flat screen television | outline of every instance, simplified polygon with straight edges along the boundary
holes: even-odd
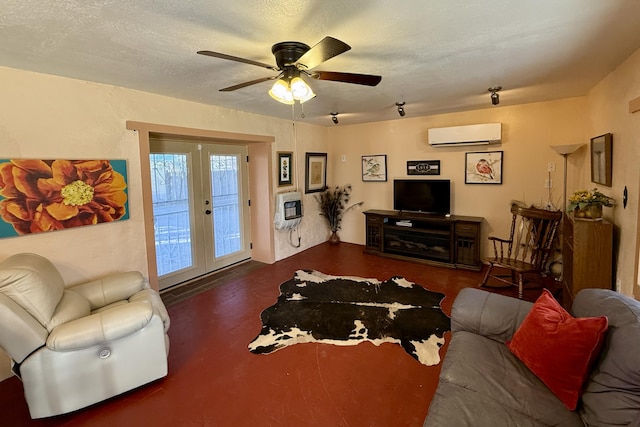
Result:
[[[450,184],[450,180],[416,179],[396,179],[394,182],[394,209],[400,211],[422,212],[437,215],[450,215],[450,199],[451,195]]]

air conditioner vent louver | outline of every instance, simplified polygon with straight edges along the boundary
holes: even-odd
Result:
[[[456,146],[467,145],[480,145],[497,144],[501,143],[501,123],[489,123],[485,124],[481,124],[462,126],[435,128],[428,129],[428,141],[431,146],[436,147]]]

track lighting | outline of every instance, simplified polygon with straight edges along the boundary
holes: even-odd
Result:
[[[332,116],[331,119],[333,122],[333,123],[337,125],[339,123],[337,115],[338,115],[338,112],[331,112],[330,115]]]
[[[404,117],[406,113],[404,109],[405,102],[396,102],[398,113],[401,117]]]
[[[498,92],[503,88],[500,86],[494,86],[496,87],[491,87],[487,90],[492,93],[491,94],[491,101],[492,105],[498,105],[499,103],[499,96]]]

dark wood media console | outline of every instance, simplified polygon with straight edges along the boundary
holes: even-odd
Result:
[[[365,252],[378,255],[412,260],[428,264],[454,268],[461,268],[479,271],[481,267],[479,246],[482,217],[456,216],[445,217],[418,213],[378,210],[369,210],[364,212],[366,219],[366,239]]]

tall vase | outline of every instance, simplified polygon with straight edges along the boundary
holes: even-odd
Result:
[[[574,217],[582,219],[600,219],[602,216],[602,204],[590,204],[581,209],[577,206],[574,212]]]
[[[332,231],[332,233],[328,240],[330,244],[338,244],[340,243],[340,239],[336,231]]]

